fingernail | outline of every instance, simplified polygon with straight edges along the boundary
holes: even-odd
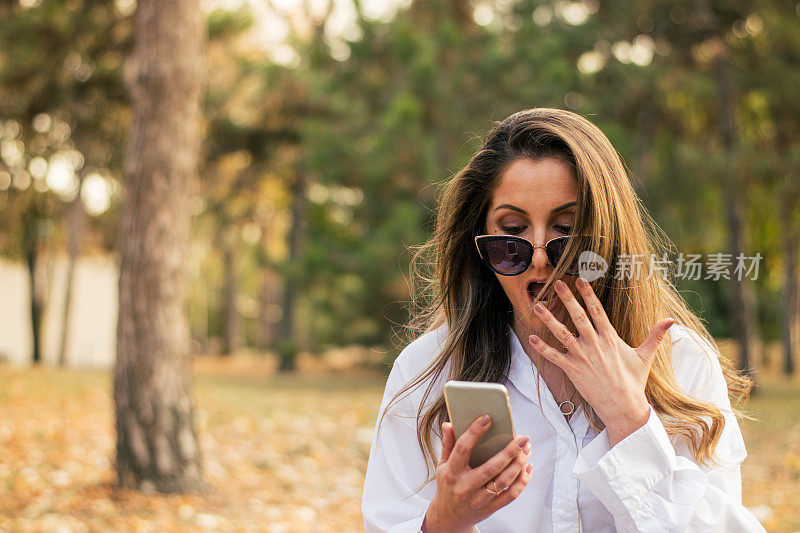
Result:
[[[526,471],[529,475],[532,471],[532,464],[529,464],[526,468]]]
[[[537,343],[541,340],[535,335],[530,335],[529,337],[529,341],[534,344],[539,344]]]
[[[525,445],[529,442],[529,438],[526,436],[522,436],[524,437],[519,437],[516,442],[517,442],[518,448],[523,449]]]
[[[489,423],[491,419],[490,415],[486,414],[481,418],[480,423],[480,425],[483,426],[487,426]]]
[[[526,455],[530,452],[531,448],[531,444],[529,441],[525,446],[523,450]]]
[[[544,307],[541,303],[537,303],[534,307],[535,312],[539,313],[540,314],[544,312]]]
[[[576,285],[580,287],[586,287],[588,284],[588,282],[582,278],[580,277],[579,276],[576,280]]]
[[[555,282],[555,288],[559,290],[562,290],[566,288],[566,284],[563,281],[559,280]]]

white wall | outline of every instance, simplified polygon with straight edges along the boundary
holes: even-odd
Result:
[[[115,357],[116,326],[118,299],[118,268],[112,256],[92,256],[79,259],[75,266],[71,307],[71,328],[66,353],[67,366],[75,367],[111,368]],[[27,271],[23,264],[0,259],[0,358],[16,364],[29,364],[32,356],[29,286]],[[66,291],[66,256],[61,256],[46,260],[48,274],[43,277],[51,279],[42,324],[42,358],[47,363],[55,363],[58,356],[63,320],[63,308]]]

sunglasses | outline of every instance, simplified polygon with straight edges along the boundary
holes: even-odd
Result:
[[[512,276],[520,274],[527,270],[531,263],[534,250],[538,248],[544,248],[550,265],[556,269],[571,241],[576,240],[580,250],[591,250],[592,236],[575,236],[571,235],[554,238],[543,245],[535,245],[521,237],[506,235],[480,235],[475,237],[475,243],[481,258],[497,275]],[[565,273],[569,275],[578,275],[577,257],[573,264],[569,265]]]

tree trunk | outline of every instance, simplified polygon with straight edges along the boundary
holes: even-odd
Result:
[[[276,337],[276,320],[274,309],[279,308],[280,290],[281,283],[276,274],[268,264],[261,265],[261,283],[259,293],[259,336],[258,341],[261,348],[266,349],[273,343]]]
[[[23,217],[22,223],[24,252],[29,279],[30,289],[30,309],[32,340],[32,362],[35,366],[41,363],[41,326],[44,304],[43,292],[40,286],[38,269],[40,240],[40,226],[41,220],[40,211],[35,198],[31,203],[29,211]]]
[[[78,189],[79,193],[69,204],[67,217],[68,231],[68,252],[67,269],[65,283],[66,290],[62,314],[62,328],[58,354],[58,366],[66,366],[66,354],[71,326],[71,313],[72,289],[74,274],[74,267],[80,252],[82,237],[86,220],[86,216],[80,196],[80,192],[84,177],[83,173],[80,174]]]
[[[798,257],[798,236],[793,230],[792,224],[793,220],[792,210],[797,208],[791,195],[785,195],[782,202],[782,218],[787,226],[783,232],[783,258],[784,284],[781,327],[782,332],[783,372],[789,376],[793,375],[794,369],[794,358],[797,353],[800,334],[800,286],[797,267]]]
[[[651,94],[644,94],[643,101],[637,117],[638,143],[635,167],[635,187],[639,196],[646,197],[647,186],[651,180],[654,162],[653,144],[654,144],[656,125],[656,113],[655,104]]]
[[[224,273],[225,277],[224,290],[225,307],[223,341],[223,355],[231,355],[239,349],[240,322],[236,303],[237,301],[239,282],[234,247],[229,238],[222,238],[223,245]]]
[[[298,277],[298,270],[297,266],[305,236],[304,235],[306,220],[307,205],[306,196],[306,177],[303,169],[299,168],[291,188],[292,206],[292,213],[290,230],[288,239],[289,243],[288,262],[289,267],[286,272],[282,306],[282,317],[278,327],[278,349],[280,357],[279,371],[284,372],[296,370],[296,358],[299,346],[295,339],[294,316],[296,304]]]
[[[197,0],[156,1],[139,0],[135,17],[135,41],[130,88],[133,116],[126,163],[126,200],[120,224],[119,251],[120,257],[119,310],[114,391],[117,436],[116,465],[118,486],[165,492],[186,492],[203,488],[200,456],[194,424],[191,388],[190,334],[184,308],[186,300],[186,265],[190,228],[189,198],[196,186],[200,137],[200,103],[203,75],[204,20]]]
[[[33,364],[37,365],[41,363],[41,325],[44,306],[37,280],[38,252],[33,248],[26,250],[26,262],[29,276],[30,288],[30,311],[32,331],[32,360]]]
[[[755,320],[753,311],[754,307],[754,299],[748,279],[744,275],[740,281],[735,276],[731,275],[732,304],[731,308],[734,334],[739,346],[739,355],[738,368],[752,378],[754,377],[753,361],[758,350],[754,347],[757,337]],[[729,229],[729,248],[735,263],[735,259],[740,253],[746,255],[743,217],[739,200],[729,193],[725,193],[726,210]]]
[[[738,368],[755,382],[754,369],[752,363],[756,351],[757,327],[753,312],[754,306],[754,298],[749,281],[744,277],[740,280],[731,274],[732,307],[731,305],[733,327],[739,346]],[[729,160],[735,152],[737,135],[736,129],[733,86],[730,62],[725,53],[721,53],[716,62],[714,71],[720,98],[718,129]],[[746,254],[745,226],[743,213],[740,177],[734,165],[729,164],[725,173],[725,178],[721,184],[724,191],[726,214],[729,231],[729,251],[735,264],[738,254]]]

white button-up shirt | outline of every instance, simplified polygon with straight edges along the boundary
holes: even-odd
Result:
[[[519,497],[475,526],[480,533],[505,532],[684,532],[722,532],[765,531],[762,525],[741,503],[741,464],[747,454],[738,424],[730,409],[730,402],[717,353],[694,332],[676,323],[669,331],[672,347],[672,364],[678,384],[690,395],[713,403],[722,410],[726,421],[716,452],[723,468],[698,467],[683,437],[670,438],[652,405],[647,423],[611,448],[606,429],[598,434],[591,428],[581,406],[567,421],[513,331],[509,328],[512,357],[509,373],[503,382],[508,390],[516,435],[529,435],[532,446],[529,462],[533,464],[531,479]],[[419,533],[428,506],[436,491],[436,480],[414,494],[426,477],[424,459],[417,440],[415,417],[428,381],[394,404],[373,435],[362,500],[362,511],[367,532]],[[378,420],[394,394],[423,370],[437,354],[446,332],[445,325],[414,340],[399,354],[388,378]],[[440,375],[426,403],[426,409],[442,392],[446,377]],[[441,438],[430,432],[438,458],[441,453]],[[540,382],[541,410],[535,381]]]

